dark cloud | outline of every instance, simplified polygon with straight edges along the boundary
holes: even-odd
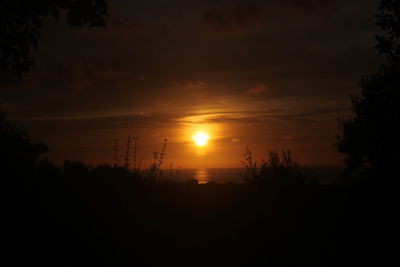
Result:
[[[260,9],[253,6],[247,5],[244,3],[238,3],[206,10],[203,15],[202,19],[204,24],[210,29],[215,31],[218,33],[240,33],[255,27],[260,26],[261,14],[262,14]]]
[[[114,131],[126,129],[140,128],[144,128],[148,127],[153,128],[159,128],[170,127],[176,115],[160,114],[150,114],[142,112],[130,112],[132,113],[113,114],[115,113],[107,114],[102,114],[84,115],[60,117],[36,117],[20,118],[19,121],[27,125],[39,125],[44,128],[51,128],[55,130],[59,129],[62,131],[66,131],[63,129],[69,129],[76,132],[83,131],[96,131],[101,130]]]
[[[326,0],[322,1],[318,0],[286,0],[286,2],[294,7],[310,11],[317,11],[321,9],[331,8],[335,8],[340,5],[344,4],[349,1],[341,0]]]

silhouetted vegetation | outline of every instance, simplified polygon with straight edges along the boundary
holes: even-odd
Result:
[[[312,175],[297,164],[290,151],[268,151],[269,158],[259,164],[255,162],[249,150],[245,153],[246,183],[200,184],[194,179],[181,183],[169,178],[160,168],[166,151],[166,139],[160,152],[154,153],[154,162],[147,171],[129,167],[125,164],[89,166],[81,162],[67,161],[60,167],[38,157],[46,151],[44,144],[31,142],[25,132],[5,118],[5,112],[1,113],[1,158],[8,163],[1,168],[2,234],[2,243],[6,248],[2,262],[13,262],[9,266],[35,265],[40,266],[246,266],[270,265],[275,266],[355,266],[367,263],[383,264],[394,257],[385,237],[393,229],[390,223],[394,216],[387,212],[395,208],[390,198],[377,189],[363,186],[321,185],[312,181]]]
[[[0,3],[0,66],[3,71],[9,71],[20,75],[31,70],[35,66],[31,57],[32,51],[38,48],[40,33],[46,18],[50,16],[57,19],[65,13],[67,23],[71,26],[83,26],[87,25],[91,27],[100,26],[105,26],[105,22],[104,18],[107,13],[107,4],[105,0],[37,0],[33,1],[29,0],[2,0]]]
[[[5,171],[9,169],[14,171],[21,172],[28,174],[32,171],[40,156],[48,151],[47,145],[42,142],[32,142],[24,129],[14,122],[10,121],[6,119],[6,112],[0,105],[0,147],[1,151],[0,156],[0,165],[2,166],[2,170]]]
[[[277,150],[268,150],[268,160],[263,160],[259,163],[253,159],[252,153],[248,148],[244,154],[245,158],[242,162],[245,168],[243,178],[247,183],[256,184],[263,184],[270,187],[283,186],[297,186],[312,182],[313,183],[317,183],[316,178],[311,169],[305,167],[301,167],[294,158],[290,150],[286,151],[282,150],[280,155]]]
[[[154,152],[154,161],[147,170],[141,170],[136,160],[137,138],[128,138],[122,165],[118,140],[114,144],[114,163],[92,166],[76,161],[66,161],[58,167],[46,159],[47,146],[43,143],[31,141],[28,135],[21,127],[7,119],[5,111],[0,110],[0,189],[1,213],[0,232],[3,255],[0,259],[2,266],[365,266],[391,266],[397,259],[397,247],[392,245],[391,238],[398,226],[396,219],[395,188],[385,182],[395,176],[387,171],[396,169],[395,153],[398,147],[398,132],[393,126],[399,119],[398,90],[398,60],[394,55],[398,55],[397,36],[381,39],[382,49],[392,60],[376,74],[367,77],[363,82],[361,95],[353,97],[354,119],[340,122],[343,132],[337,145],[340,152],[346,155],[346,163],[349,170],[356,171],[367,169],[382,177],[370,183],[334,183],[327,185],[318,184],[309,170],[300,166],[289,151],[268,151],[268,159],[260,162],[255,161],[250,150],[245,151],[243,184],[228,183],[220,184],[215,183],[199,184],[197,180],[191,179],[181,183],[169,178],[173,177],[172,168],[169,177],[160,169],[166,156],[167,139],[159,152]],[[45,6],[26,18],[29,27],[32,19],[56,12],[57,8],[75,7],[78,2],[103,6],[103,1],[38,1]],[[382,1],[381,12],[395,15],[398,24],[399,1]],[[25,49],[24,53],[11,68],[16,71],[27,70],[24,66],[30,66]],[[385,29],[398,29],[391,24],[390,16],[383,15],[381,23]],[[4,7],[11,8],[13,2],[7,1],[0,4],[2,16]],[[85,23],[89,20],[82,19],[71,23]],[[15,1],[19,4],[24,3],[31,7],[27,1]]]
[[[336,145],[339,152],[345,155],[346,172],[344,178],[376,175],[387,177],[391,176],[394,171],[397,171],[396,163],[397,159],[397,152],[400,148],[400,143],[399,139],[400,133],[399,128],[395,125],[400,119],[400,67],[399,63],[400,47],[399,43],[400,33],[400,1],[386,0],[381,1],[378,25],[380,25],[385,35],[377,36],[379,52],[387,57],[387,62],[376,73],[367,75],[362,79],[361,84],[362,89],[360,94],[351,96],[352,110],[354,114],[353,118],[339,121],[339,126],[341,132]]]

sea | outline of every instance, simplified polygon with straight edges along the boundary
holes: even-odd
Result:
[[[198,169],[190,169],[168,170],[163,170],[164,177],[169,177],[179,182],[183,182],[194,179],[198,181],[201,185],[209,182],[224,183],[232,182],[235,183],[244,183],[243,176],[245,169],[243,168],[200,168]],[[318,180],[320,184],[328,184],[332,182],[336,179],[343,168],[338,166],[318,166],[314,167],[309,167],[313,172]]]

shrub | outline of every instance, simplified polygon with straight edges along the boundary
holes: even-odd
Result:
[[[290,150],[282,150],[280,154],[277,150],[268,150],[268,160],[262,160],[260,164],[254,159],[251,151],[247,148],[246,152],[244,153],[245,159],[242,163],[245,168],[245,172],[241,175],[246,183],[255,184],[265,184],[278,186],[287,185],[300,185],[316,181],[315,176],[311,169],[300,166],[294,158]]]

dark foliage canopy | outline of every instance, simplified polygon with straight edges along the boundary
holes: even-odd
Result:
[[[351,96],[352,108],[354,115],[352,119],[339,121],[339,127],[342,131],[338,138],[336,145],[339,152],[345,155],[345,162],[348,173],[358,173],[366,171],[373,173],[391,172],[396,165],[396,154],[400,147],[400,132],[397,124],[400,119],[400,70],[399,66],[400,46],[399,42],[400,32],[400,0],[381,0],[380,12],[377,16],[378,20],[378,24],[382,29],[385,35],[378,35],[377,38],[378,43],[376,47],[380,53],[386,56],[388,60],[376,73],[364,76],[361,81],[360,85],[362,89],[360,94]]]
[[[66,14],[67,23],[71,26],[88,26],[92,27],[99,26],[105,26],[105,22],[104,18],[107,14],[107,4],[105,0],[5,0],[0,1],[0,67],[3,71],[15,73],[19,76],[35,67],[35,65],[31,57],[31,51],[38,49],[38,41],[41,35],[40,32],[47,17],[51,16],[57,19],[63,14]]]
[[[376,36],[378,43],[376,47],[379,49],[380,53],[386,55],[391,63],[399,61],[400,57],[400,45],[399,41],[400,37],[400,0],[382,0],[379,9],[379,14],[377,14],[378,24],[385,33],[385,35],[378,35]]]
[[[6,118],[6,111],[0,108],[0,171],[3,175],[7,170],[11,170],[14,172],[31,172],[37,163],[41,155],[47,152],[48,148],[46,144],[42,142],[32,142],[25,130],[15,122],[11,121]]]

